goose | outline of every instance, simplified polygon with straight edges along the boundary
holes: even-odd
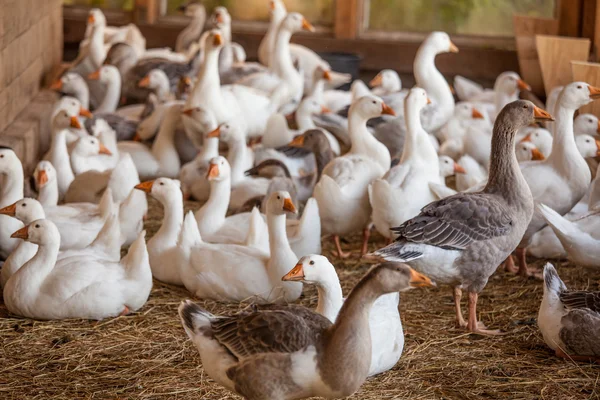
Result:
[[[4,302],[9,311],[14,314],[35,319],[56,319],[79,318],[99,320],[126,314],[132,311],[136,311],[144,305],[152,289],[152,279],[144,237],[146,232],[142,232],[130,248],[127,255],[118,263],[99,258],[92,258],[88,256],[74,256],[57,261],[61,238],[56,226],[48,220],[40,219],[13,233],[12,237],[25,240],[38,246],[38,250],[34,257],[24,264],[15,274],[10,277],[4,288]]]
[[[581,134],[576,136],[575,135],[575,140],[577,148],[582,157],[587,158],[600,156],[600,140],[596,139],[592,136],[587,134]]]
[[[474,98],[478,98],[480,102],[481,101],[486,100],[492,103],[494,95],[493,90],[489,89],[484,89],[483,86],[469,79],[459,75],[455,75],[453,82],[453,87],[456,93],[457,98],[462,102],[467,102]]]
[[[13,204],[24,197],[24,175],[22,163],[14,151],[10,147],[0,146],[0,177],[1,181],[0,190],[0,207],[3,208]],[[0,215],[0,259],[4,260],[15,250],[19,243],[18,241],[10,238],[11,233],[23,226],[21,222],[5,215]]]
[[[286,212],[297,213],[288,193],[282,191],[271,194],[267,206],[267,219],[270,255],[252,246],[243,246],[231,244],[208,244],[203,242],[198,231],[198,226],[192,215],[186,217],[179,242],[180,250],[188,255],[187,262],[181,264],[182,279],[187,289],[197,297],[225,301],[240,301],[252,298],[259,303],[274,303],[297,301],[301,293],[302,285],[294,282],[281,282],[281,278],[298,259],[291,248],[286,233]]]
[[[56,170],[59,190],[59,198],[63,198],[74,179],[74,175],[70,161],[67,145],[68,128],[80,129],[81,126],[76,116],[69,116],[66,110],[60,110],[54,117],[52,121],[52,137],[49,151],[43,158],[51,162]]]
[[[95,160],[91,157],[102,154],[110,156],[113,155],[108,148],[95,137],[90,136],[88,137],[80,138],[72,149],[70,157],[72,170],[75,175],[81,174],[91,170],[102,172],[110,168],[110,166],[100,160]]]
[[[399,76],[397,72],[393,70],[389,69],[384,69],[377,74],[369,83],[372,88],[372,94],[378,96],[384,96],[399,92],[402,90],[402,84]]]
[[[458,103],[455,107],[453,116],[448,121],[440,130],[440,135],[444,142],[453,139],[458,139],[463,140],[467,133],[469,127],[480,127],[484,129],[491,127],[490,123],[480,111],[475,106],[470,103]]]
[[[457,163],[465,172],[456,177],[456,187],[458,191],[465,191],[475,187],[485,181],[488,177],[487,171],[474,159],[468,155],[464,155],[459,159]]]
[[[597,137],[600,133],[600,121],[595,115],[587,113],[582,113],[577,116],[574,121],[574,133],[576,136],[584,134],[589,135],[593,137]]]
[[[222,386],[248,399],[298,399],[316,396],[330,398],[341,398],[354,394],[366,379],[370,371],[372,347],[369,318],[373,305],[380,296],[417,287],[431,286],[433,282],[403,264],[383,263],[370,270],[350,293],[333,324],[326,318],[301,306],[279,309],[240,313],[230,317],[215,316],[189,300],[180,304],[179,313],[185,331],[199,351],[205,370],[209,376]],[[302,366],[300,371],[296,366]],[[275,380],[277,385],[271,384]]]
[[[553,138],[551,132],[543,128],[535,127],[527,127],[522,130],[525,135],[520,141],[520,143],[530,142],[543,154],[544,158],[548,157],[551,153],[552,149]]]
[[[74,72],[68,72],[62,76],[62,77],[51,84],[50,89],[57,91],[76,98],[84,109],[89,109],[89,89],[85,80],[82,76]]]
[[[295,206],[298,207],[299,201],[305,202],[312,193],[312,188],[309,189],[303,186],[303,177],[294,179],[285,164],[279,160],[273,159],[268,159],[245,171],[245,175],[251,177],[262,177],[270,180],[269,186],[267,192],[264,196],[260,195],[248,200],[242,207],[233,213],[237,214],[251,211],[254,207],[258,207],[263,214],[266,210],[266,203],[269,196],[272,192],[283,190],[289,192]],[[298,198],[298,190],[304,190],[308,196],[302,200]],[[297,190],[296,184],[301,185],[301,187]]]
[[[370,335],[372,344],[371,361],[368,376],[373,376],[389,370],[397,363],[402,353],[404,345],[404,335],[400,315],[398,311],[400,297],[398,292],[380,296],[372,306],[369,316]],[[283,277],[284,280],[297,281],[308,284],[314,284],[317,288],[319,297],[315,312],[326,317],[330,322],[334,323],[345,301],[339,279],[334,267],[325,256],[312,254],[302,257],[294,268]]]
[[[490,171],[488,182],[482,191],[470,193],[460,193],[432,203],[424,207],[419,215],[393,230],[398,236],[395,242],[374,253],[390,262],[402,260],[433,279],[437,282],[453,286],[457,325],[477,334],[496,334],[500,332],[487,329],[478,319],[476,307],[479,295],[498,266],[517,247],[533,215],[533,197],[519,167],[514,150],[515,137],[519,129],[537,120],[547,120],[552,118],[548,113],[538,108],[528,101],[518,100],[507,105],[499,114],[494,125]],[[469,302],[468,322],[463,319],[460,301],[463,289],[468,290]]]
[[[42,160],[37,164],[33,174],[36,188],[38,192],[38,197],[37,199],[41,205],[46,207],[58,205],[59,195],[56,170],[48,160]],[[34,218],[36,219],[45,218],[45,214],[44,217]]]
[[[564,86],[556,86],[551,89],[547,96],[546,103],[546,109],[551,113],[556,114],[557,109],[556,108],[558,99],[564,88]],[[543,126],[549,129],[553,136],[555,135],[554,129],[556,125],[555,124],[551,124],[547,122]]]
[[[537,319],[539,328],[547,345],[555,352],[556,356],[572,361],[596,362],[600,361],[600,310],[598,306],[600,298],[600,292],[569,290],[561,279],[552,264],[547,263],[544,268],[544,293]]]
[[[573,128],[573,117],[576,110],[581,107],[600,97],[600,89],[583,82],[574,82],[565,86],[558,100],[557,107],[557,120],[551,154],[547,159],[541,161],[522,163],[521,168],[522,173],[531,190],[534,200],[543,203],[561,215],[565,214],[575,206],[585,194],[591,181],[591,174],[586,162],[579,152],[574,139]],[[526,248],[533,234],[543,228],[546,223],[539,212],[534,212],[533,218],[529,224],[517,249],[517,254],[519,266],[518,273],[523,276],[535,275],[535,272],[528,271],[526,259]],[[511,272],[515,269],[511,264],[513,258],[509,258],[507,267]]]
[[[188,3],[180,6],[179,10],[183,12],[185,16],[191,18],[189,23],[179,34],[176,41],[175,50],[178,53],[183,53],[187,51],[193,43],[198,42],[202,33],[206,19],[206,10],[203,4],[199,3]]]
[[[451,196],[458,192],[450,188],[446,184],[446,178],[453,175],[464,174],[466,173],[466,170],[460,165],[454,161],[451,157],[440,155],[439,157],[440,175],[441,183],[429,182],[429,187],[437,199],[442,199],[446,197]]]
[[[374,180],[369,186],[369,199],[373,210],[372,219],[378,232],[389,240],[394,238],[391,228],[398,226],[418,214],[421,208],[437,198],[428,186],[430,182],[441,184],[440,171],[438,155],[422,126],[420,120],[420,111],[430,102],[425,91],[420,88],[412,88],[405,100],[405,119],[407,126],[405,143],[400,163],[388,171],[383,178]]]
[[[349,130],[352,146],[348,153],[331,161],[324,169],[321,178],[315,187],[313,195],[317,201],[321,218],[322,228],[325,234],[332,235],[336,246],[337,256],[347,258],[351,254],[342,252],[339,237],[363,229],[363,241],[362,252],[366,254],[366,247],[368,242],[371,211],[368,195],[368,186],[374,179],[381,178],[389,168],[391,163],[391,157],[386,147],[380,142],[375,139],[367,129],[366,124],[368,119],[386,114],[393,115],[394,113],[381,99],[371,96],[363,96],[352,104],[349,114]]]
[[[545,159],[544,155],[533,143],[529,142],[520,142],[515,146],[515,150],[518,162],[530,161],[532,160],[535,161],[540,161]]]
[[[139,81],[138,86],[142,88],[146,88],[152,90],[157,97],[158,101],[162,103],[166,101],[173,100],[173,96],[170,90],[170,83],[169,78],[163,70],[157,69],[153,69]]]
[[[104,65],[88,76],[89,80],[100,82],[106,89],[106,93],[102,101],[94,111],[102,116],[106,119],[107,115],[116,114],[124,118],[137,119],[144,107],[143,103],[117,108],[121,100],[122,80],[118,69],[112,65]]]

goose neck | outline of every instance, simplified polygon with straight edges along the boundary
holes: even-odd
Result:
[[[115,112],[118,106],[120,98],[121,90],[121,78],[119,74],[114,74],[114,76],[111,76],[106,85],[106,91],[105,96],[102,101],[99,107],[94,112],[101,113],[111,113]]]
[[[201,104],[203,100],[209,100],[217,106],[223,103],[220,87],[219,64],[219,50],[212,48],[205,52],[204,60],[199,69],[197,77],[198,77],[197,81],[186,103],[186,107],[196,106]]]
[[[19,269],[15,273],[11,279],[18,284],[20,292],[31,294],[28,296],[18,296],[21,298],[26,298],[37,292],[39,288],[52,271],[56,263],[60,245],[60,240],[52,240],[54,241],[37,246],[37,253]]]
[[[269,243],[271,255],[272,258],[276,257],[284,251],[287,250],[291,251],[286,231],[286,214],[276,215],[267,213],[267,221],[269,236]]]
[[[0,187],[0,207],[6,207],[20,200],[24,197],[24,174],[21,166],[16,164],[4,174],[0,174],[0,177],[4,177],[2,184]]]
[[[343,304],[343,295],[341,285],[334,271],[331,277],[328,273],[317,285],[318,297],[318,303],[316,308],[316,312],[324,316],[334,323]]]
[[[155,237],[166,243],[176,243],[183,221],[184,214],[183,203],[183,198],[180,191],[172,191],[163,201],[164,217],[161,226],[157,232]]]
[[[229,205],[231,192],[230,180],[228,178],[218,181],[214,180],[210,181],[210,193],[207,201],[197,212],[196,217],[199,227],[201,235],[208,235],[217,231],[224,223]]]
[[[515,137],[517,132],[513,127],[502,125],[500,121],[496,120],[494,127],[494,132],[492,139],[489,178],[484,191],[488,192],[499,193],[510,201],[514,196],[505,195],[513,193],[519,196],[530,191],[529,187],[522,174],[520,169],[514,148]]]
[[[560,104],[557,108],[556,119],[556,126],[552,143],[552,149],[548,158],[548,162],[563,160],[566,158],[577,156],[581,157],[574,138],[573,120],[576,109],[570,107],[566,107]]]
[[[104,33],[105,29],[104,25],[100,24],[93,28],[92,34],[89,46],[90,58],[92,62],[94,69],[99,69],[102,65],[106,56],[106,51],[104,45]]]
[[[78,99],[81,104],[83,108],[89,109],[89,89],[85,81],[81,80],[81,81],[73,85],[73,96]]]
[[[296,120],[298,127],[301,132],[309,129],[313,129],[317,127],[316,126],[312,118],[312,116],[310,112],[308,112],[301,107],[302,108],[299,108],[296,114]]]
[[[199,155],[202,160],[209,160],[219,155],[219,138],[204,138],[203,146]]]
[[[278,75],[281,79],[285,79],[291,75],[293,75],[295,71],[292,61],[289,44],[292,34],[287,28],[280,26],[275,42],[272,68],[274,73]]]
[[[246,178],[244,173],[247,165],[248,149],[244,140],[240,138],[232,140],[228,143],[229,149],[227,159],[231,167],[231,183],[233,187]]]
[[[57,206],[59,198],[58,188],[56,179],[47,182],[44,186],[39,189],[38,200],[42,205],[44,207],[52,207]]]
[[[377,141],[370,133],[367,129],[366,125],[367,119],[357,113],[351,113],[349,116],[348,125],[349,133],[351,144],[351,153],[360,153],[365,150],[365,147],[373,141]]]

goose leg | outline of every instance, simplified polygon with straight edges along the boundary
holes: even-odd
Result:
[[[570,355],[566,354],[562,349],[558,348],[555,351],[556,356],[568,360],[576,361],[600,363],[600,357],[592,356]]]
[[[519,269],[518,270],[519,275],[523,277],[529,277],[533,276],[537,279],[543,279],[542,275],[540,271],[531,271],[528,267],[526,259],[526,248],[517,248],[516,253],[518,260]]]
[[[466,328],[468,324],[467,323],[464,318],[461,307],[462,289],[459,287],[455,287],[453,293],[455,307],[456,317],[456,323],[457,327],[464,328]]]
[[[363,241],[361,251],[361,256],[364,256],[368,251],[368,242],[370,235],[370,230],[371,232],[370,226],[363,229]]]
[[[333,236],[334,240],[334,244],[335,242],[337,252],[334,252],[334,253],[338,258],[342,258],[343,259],[347,258],[352,254],[349,252],[343,252],[341,248],[340,241],[340,239],[338,235],[335,235]]]
[[[125,316],[129,314],[130,312],[129,308],[126,306],[124,306],[124,308],[120,314],[118,315],[121,316]]]
[[[469,311],[467,328],[469,332],[476,334],[483,335],[502,335],[503,333],[499,330],[488,330],[482,322],[477,320],[476,307],[478,299],[478,293],[474,292],[469,292],[469,296],[468,303]]]
[[[512,255],[509,255],[505,262],[504,263],[504,267],[507,272],[515,274],[518,272],[518,268],[515,265],[514,260]]]

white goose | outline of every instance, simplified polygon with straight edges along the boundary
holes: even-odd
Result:
[[[94,159],[93,157],[99,155],[104,155],[111,156],[112,154],[110,150],[97,138],[93,136],[80,138],[72,149],[70,157],[72,170],[75,176],[92,170],[102,172],[112,168],[101,160]]]
[[[586,134],[591,136],[596,137],[600,134],[600,120],[595,115],[587,113],[582,113],[577,116],[574,121],[574,132],[576,136],[579,135]]]
[[[24,197],[24,178],[23,167],[21,162],[13,150],[7,147],[0,146],[0,177],[2,185],[0,185],[0,207],[6,207],[16,202]],[[0,259],[6,259],[9,255],[19,245],[18,241],[10,238],[11,233],[23,226],[22,222],[5,215],[0,215]]]

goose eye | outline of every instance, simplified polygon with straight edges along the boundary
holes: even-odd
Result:
[[[0,158],[4,158],[4,154],[2,154],[1,156],[0,154]]]
[[[593,123],[593,120],[592,119],[588,119],[589,124],[590,123]]]
[[[37,224],[36,223],[35,228],[40,228],[40,226],[41,225]]]
[[[374,101],[372,101],[373,104],[377,104],[376,103],[375,99]]]
[[[159,185],[164,186],[164,183],[162,182],[160,182]]]
[[[524,109],[528,109],[528,105],[524,105],[523,109],[524,107]]]
[[[312,259],[309,263],[310,265],[314,265],[315,263]]]
[[[578,89],[582,89],[582,86],[580,85],[577,86]]]
[[[590,140],[588,139],[587,138],[586,143],[590,143]]]
[[[277,196],[277,199],[280,200],[282,198],[279,196]]]
[[[27,205],[25,202],[23,205],[22,203],[22,207],[26,207]]]

